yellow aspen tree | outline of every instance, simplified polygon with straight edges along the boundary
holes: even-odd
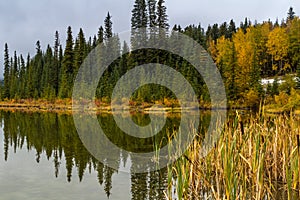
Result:
[[[241,29],[233,36],[233,40],[235,48],[237,61],[237,75],[236,79],[238,87],[238,93],[242,93],[248,90],[250,86],[250,79],[251,81],[250,74],[252,69],[252,65],[254,56],[254,51],[251,43],[251,39],[249,38],[250,34],[248,33],[252,30],[249,28],[247,28],[246,34],[244,33],[242,29]]]
[[[217,40],[216,49],[217,54],[216,59],[216,63],[223,77],[228,97],[232,100],[237,98],[238,97],[236,80],[236,61],[234,45],[232,41],[229,40],[231,39],[227,39],[223,36]]]
[[[281,27],[276,27],[270,32],[266,46],[267,46],[267,51],[272,57],[272,67],[277,73],[279,72],[286,71],[291,68],[287,58],[288,57],[289,41],[288,34],[287,34],[285,29]]]

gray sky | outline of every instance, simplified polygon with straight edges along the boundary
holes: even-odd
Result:
[[[11,56],[15,50],[19,53],[22,53],[25,58],[28,52],[32,54],[35,52],[35,43],[39,39],[44,50],[47,44],[53,46],[55,30],[59,31],[61,41],[64,45],[67,26],[72,26],[74,38],[77,34],[80,27],[82,27],[86,37],[92,36],[97,33],[98,27],[103,24],[103,21],[108,11],[112,14],[114,32],[120,32],[130,30],[130,18],[134,0],[32,0],[28,1],[22,0],[0,0],[0,66],[0,77],[2,77],[4,45],[7,41]],[[201,23],[205,28],[209,24],[220,23],[234,19],[237,25],[247,17],[258,22],[267,21],[269,18],[274,21],[278,18],[280,22],[282,18],[286,18],[289,7],[293,7],[297,15],[300,14],[300,0],[250,0],[246,1],[242,0],[211,0],[207,1],[201,0],[166,0],[167,11],[171,27],[175,24],[179,24],[183,27],[190,24],[196,24]]]

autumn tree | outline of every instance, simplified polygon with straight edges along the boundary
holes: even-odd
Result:
[[[276,28],[275,28],[270,32],[266,46],[267,46],[267,52],[272,56],[271,60],[272,64],[272,68],[275,72],[276,73],[282,73],[287,71],[290,69],[290,65],[288,62],[288,53],[289,43],[288,36],[286,32],[283,28],[279,27],[278,27]]]
[[[297,72],[297,76],[299,79],[300,75],[300,45],[299,47],[300,41],[300,36],[299,32],[300,28],[300,19],[297,17],[290,21],[290,23],[288,28],[289,30],[289,35],[288,33],[289,38],[289,42],[288,57],[290,61],[292,71],[296,71]],[[298,78],[298,88],[300,88],[300,81]]]
[[[225,36],[223,36],[217,40],[217,42],[214,52],[217,54],[214,56],[218,67],[225,82],[225,86],[228,98],[231,100],[235,100],[237,97],[237,87],[236,83],[237,71],[237,64],[235,48],[234,43],[228,39],[225,38]]]

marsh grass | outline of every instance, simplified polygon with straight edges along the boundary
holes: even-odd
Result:
[[[300,117],[291,114],[272,116],[267,116],[260,112],[249,117],[237,113],[233,119],[229,119],[224,128],[217,144],[205,158],[200,158],[201,141],[195,141],[190,148],[173,166],[169,167],[169,173],[168,177],[169,185],[173,185],[175,188],[178,199],[266,199],[299,199],[300,195],[300,177],[299,173],[300,165]]]

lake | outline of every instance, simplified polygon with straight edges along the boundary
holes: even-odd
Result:
[[[99,200],[112,199],[120,200],[127,199],[165,199],[168,188],[168,176],[167,167],[163,168],[158,171],[150,171],[146,173],[127,173],[125,169],[128,163],[134,164],[135,161],[124,151],[112,152],[108,149],[101,151],[107,157],[101,161],[94,158],[84,146],[79,136],[75,127],[72,115],[43,112],[0,111],[0,116],[1,120],[0,145],[0,200],[13,200],[20,199],[24,200],[57,199],[95,199]],[[107,133],[107,137],[114,141],[121,147],[126,148],[130,151],[134,151],[140,148],[141,144],[130,141],[130,137],[124,138],[115,124],[111,114],[102,114],[97,116],[99,122]],[[161,132],[174,130],[179,123],[181,115],[175,114],[167,117],[165,125]],[[150,121],[149,115],[135,114],[130,116],[135,123],[141,126],[147,125]],[[200,130],[204,131],[205,127],[203,124],[209,123],[210,115],[201,115]],[[119,168],[115,169],[106,164],[112,160]],[[157,139],[163,140],[164,135]]]

